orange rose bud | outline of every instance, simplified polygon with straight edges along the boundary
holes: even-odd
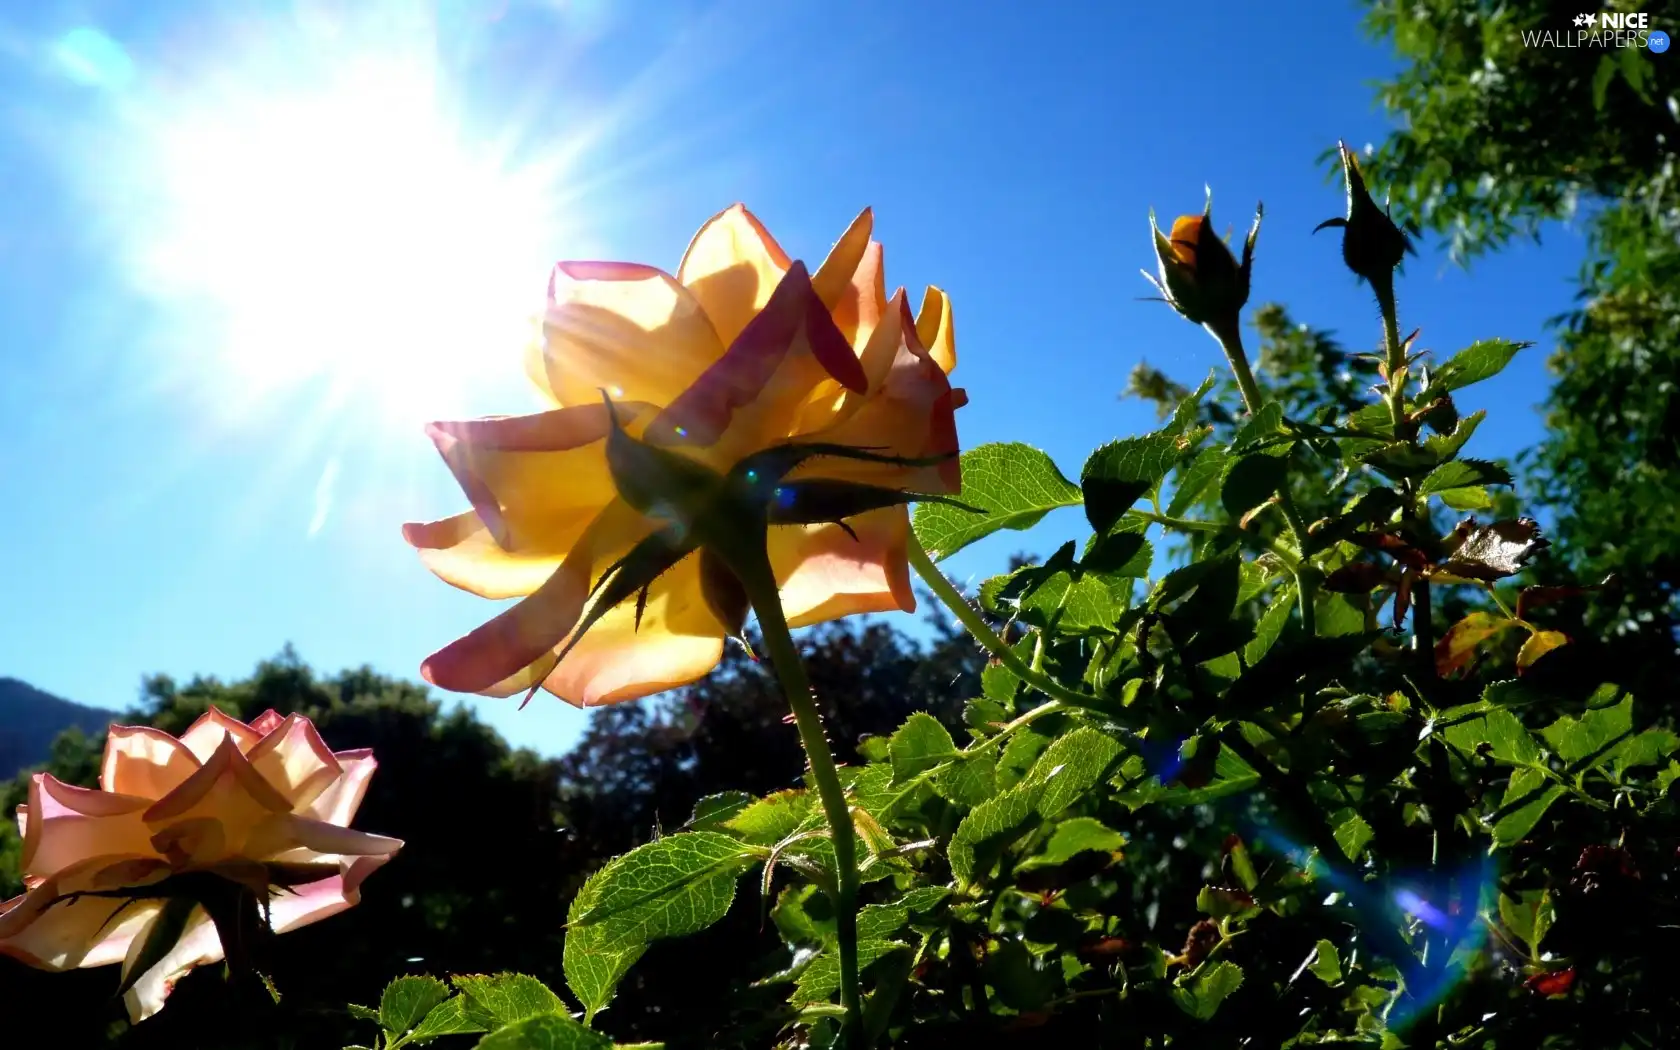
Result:
[[[1212,226],[1211,195],[1201,216],[1181,216],[1172,225],[1170,236],[1161,232],[1152,213],[1151,224],[1159,267],[1159,278],[1143,273],[1177,312],[1195,324],[1234,325],[1249,296],[1253,251],[1263,209],[1257,205],[1255,221],[1245,241],[1240,263]]]

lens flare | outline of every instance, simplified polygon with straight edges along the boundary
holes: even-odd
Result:
[[[1381,878],[1318,854],[1272,828],[1254,826],[1248,834],[1305,871],[1332,891],[1325,903],[1344,912],[1365,943],[1375,948],[1386,942],[1399,945],[1394,936],[1404,932],[1406,949],[1401,958],[1390,958],[1401,978],[1384,1016],[1389,1029],[1398,1032],[1446,998],[1480,960],[1488,937],[1484,914],[1494,906],[1498,876],[1490,857],[1462,867]],[[1379,950],[1377,954],[1390,956],[1398,953]]]

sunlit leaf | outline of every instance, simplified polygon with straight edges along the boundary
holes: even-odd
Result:
[[[921,503],[914,512],[913,523],[917,538],[936,560],[944,559],[969,544],[1001,529],[1026,529],[1036,524],[1049,510],[1080,504],[1080,488],[1064,477],[1044,452],[1021,443],[984,444],[961,455],[963,486],[958,500],[981,510],[979,514],[945,504]]]

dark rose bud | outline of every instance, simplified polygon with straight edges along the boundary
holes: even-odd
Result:
[[[1213,228],[1210,197],[1202,216],[1181,216],[1174,222],[1169,236],[1162,233],[1152,212],[1150,218],[1160,278],[1143,273],[1160,292],[1163,298],[1182,316],[1196,324],[1234,327],[1249,296],[1253,251],[1262,212],[1258,206],[1254,223],[1245,241],[1240,263]]]
[[[1203,919],[1192,926],[1187,936],[1180,958],[1185,965],[1192,969],[1204,961],[1220,940],[1219,926],[1211,920]]]
[[[1602,845],[1592,845],[1584,848],[1578,858],[1570,884],[1572,890],[1586,897],[1624,888],[1628,884],[1641,878],[1631,854],[1625,848]]]
[[[1334,218],[1321,223],[1314,231],[1328,227],[1343,227],[1343,259],[1349,269],[1364,280],[1379,284],[1390,280],[1406,253],[1415,253],[1405,233],[1394,223],[1387,210],[1377,205],[1370,195],[1354,154],[1344,143],[1337,143],[1345,178],[1348,211],[1345,218]]]
[[[1113,936],[1094,936],[1086,939],[1079,944],[1075,951],[1078,958],[1089,965],[1100,965],[1113,962],[1129,954],[1134,946],[1123,937]]]

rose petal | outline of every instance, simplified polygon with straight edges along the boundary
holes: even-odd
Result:
[[[470,511],[430,523],[408,523],[403,526],[403,538],[417,549],[423,565],[445,582],[484,598],[503,599],[529,595],[540,587],[560,565],[563,556],[539,556],[509,553],[498,544],[476,512]]]
[[[200,761],[183,743],[166,733],[149,727],[112,725],[108,733],[101,774],[101,785],[105,791],[158,800],[180,785],[200,767]]]
[[[916,316],[915,326],[920,343],[927,349],[929,355],[947,375],[953,373],[956,366],[956,354],[952,311],[949,299],[941,289],[929,285],[924,294],[923,302]]]
[[[615,491],[605,457],[604,442],[612,418],[596,392],[596,403],[537,415],[429,424],[427,432],[498,546],[511,554],[539,557],[562,557],[596,512],[614,497]],[[409,526],[417,546],[436,547],[443,538],[425,535],[435,526]],[[647,406],[629,403],[618,407],[621,420],[652,418]]]
[[[594,576],[604,571],[614,558],[650,532],[653,525],[622,501],[614,500],[590,525],[553,575],[529,597],[425,660],[420,671],[431,684],[457,692],[495,692],[490,695],[508,695],[524,680],[526,689],[550,669],[541,665],[579,621]],[[535,665],[541,667],[541,673],[528,672]]]
[[[396,853],[403,845],[401,840],[351,829],[333,823],[291,813],[273,815],[252,831],[244,846],[243,855],[256,860],[273,860],[300,848],[318,855],[381,855],[387,857]]]
[[[277,728],[283,720],[283,716],[272,709],[268,709],[250,723],[251,728],[260,734],[265,735]]]
[[[248,751],[262,738],[262,734],[244,723],[211,706],[179,738],[201,763],[207,760],[220,745],[224,737],[232,738],[242,751]]]
[[[36,968],[56,971],[105,964],[118,960],[138,928],[149,921],[157,906],[141,902],[125,908],[126,899],[84,896],[53,904],[61,891],[55,880],[48,880],[27,893],[0,904],[0,955],[8,955]]]
[[[857,392],[867,389],[867,376],[853,351],[814,292],[803,264],[794,262],[764,310],[752,319],[724,356],[649,425],[644,437],[652,443],[713,447],[715,457],[732,462],[749,453],[786,439],[809,401],[831,379]]]
[[[543,683],[548,691],[574,705],[584,707],[614,703],[646,696],[695,681],[711,671],[721,657],[725,631],[703,596],[700,581],[700,557],[691,554],[652,584],[638,629],[635,618],[636,600],[630,600],[614,608],[597,621]]]
[[[344,911],[360,902],[359,888],[366,877],[389,860],[387,856],[358,856],[346,865],[343,874],[276,893],[270,903],[271,928],[277,933],[283,933]]]
[[[202,908],[195,908],[189,917],[181,938],[165,956],[141,975],[124,997],[131,1021],[137,1023],[150,1017],[158,1012],[178,981],[195,967],[216,962],[223,958],[223,949],[214,925]],[[129,956],[124,961],[124,973],[133,965],[140,946],[145,943],[145,932],[140,932],[131,940]]]
[[[642,401],[664,406],[721,356],[728,339],[720,340],[699,299],[666,273],[652,267],[622,263],[562,262],[555,267],[550,282],[541,373],[546,391],[560,406],[598,405],[603,387],[617,400]]]
[[[870,241],[852,276],[852,281],[839,298],[831,304],[831,313],[836,326],[849,343],[860,350],[868,341],[886,309],[888,300],[885,292],[883,246],[878,242]]]
[[[32,776],[29,787],[29,814],[19,865],[22,870],[37,878],[55,876],[96,857],[156,857],[150,843],[151,832],[142,817],[151,800],[67,785],[46,773]]]
[[[812,440],[869,448],[907,458],[950,457],[933,466],[912,467],[837,458],[815,459],[794,474],[795,478],[816,476],[858,481],[909,491],[943,494],[960,492],[960,470],[955,455],[958,449],[954,415],[958,400],[941,368],[922,347],[901,291],[871,341],[889,339],[898,345],[892,366],[878,390],[842,411],[840,421],[811,435]]]
[[[342,771],[341,775],[320,794],[307,808],[306,815],[335,824],[348,825],[354,818],[378,765],[370,749],[336,752],[334,756]]]
[[[283,796],[294,811],[308,804],[340,776],[342,771],[331,749],[327,746],[310,720],[294,713],[247,751],[246,756],[252,767],[271,786]]]
[[[769,539],[770,556],[780,588],[784,612],[791,626],[805,626],[854,614],[899,610],[910,612],[917,607],[907,564],[908,515],[904,507],[889,507],[854,516],[846,522],[857,535],[856,540],[838,525],[773,527]]]
[[[249,832],[275,813],[290,812],[290,802],[256,772],[231,740],[225,740],[210,759],[182,785],[144,812],[144,819],[154,829],[153,846],[177,863],[203,866],[229,855],[237,857]]]
[[[730,345],[768,301],[792,262],[755,216],[738,203],[710,219],[698,231],[685,252],[677,278],[701,304],[716,333],[720,346]]]
[[[812,285],[819,298],[830,311],[834,312],[845,296],[852,290],[859,267],[874,243],[870,239],[873,226],[872,208],[865,208],[853,221],[812,276]]]

